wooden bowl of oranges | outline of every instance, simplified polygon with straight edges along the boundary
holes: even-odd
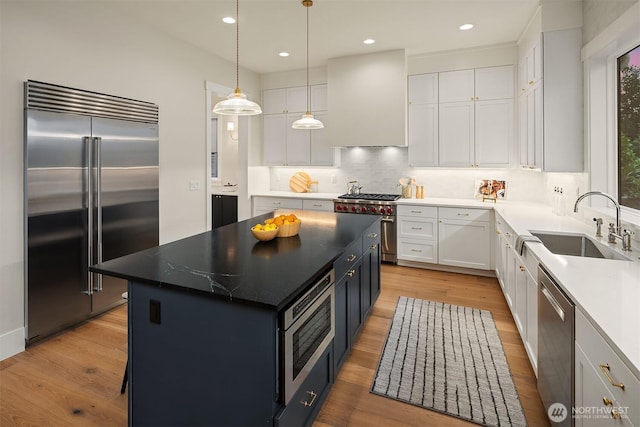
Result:
[[[298,234],[301,224],[300,219],[294,214],[293,213],[286,215],[282,214],[276,217],[265,220],[265,225],[274,224],[278,229],[277,237],[290,237],[295,236]]]
[[[273,224],[257,224],[251,228],[252,233],[254,237],[261,241],[269,241],[273,239],[278,235],[279,229],[276,225],[272,223]]]

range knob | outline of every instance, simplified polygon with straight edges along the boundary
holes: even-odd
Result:
[[[356,212],[356,207],[354,206],[351,207],[352,212]]]
[[[380,208],[380,214],[384,214],[385,212],[385,208]]]
[[[360,209],[362,213],[366,213],[367,210],[366,207],[362,206],[364,207],[360,207],[362,208]]]
[[[376,213],[377,209],[378,208],[372,207],[371,206],[370,210],[372,213]]]
[[[335,209],[338,211],[341,211],[342,209],[343,208],[339,205],[337,205]]]
[[[387,210],[387,214],[391,215],[392,213],[393,215],[393,208],[388,208]]]

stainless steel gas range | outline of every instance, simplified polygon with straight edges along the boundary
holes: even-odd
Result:
[[[339,213],[364,214],[381,215],[381,261],[386,262],[397,263],[396,238],[396,200],[402,196],[394,194],[362,193],[360,194],[343,194],[334,200],[334,212]]]

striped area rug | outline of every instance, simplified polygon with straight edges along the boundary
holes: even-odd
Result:
[[[429,409],[437,411],[486,426],[526,426],[526,420],[509,369],[493,318],[489,311],[400,296],[372,387],[370,392]]]

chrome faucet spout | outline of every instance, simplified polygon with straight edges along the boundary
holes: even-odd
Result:
[[[616,209],[616,223],[615,234],[617,238],[621,233],[620,212],[621,210],[620,205],[616,199],[612,196],[606,193],[599,191],[592,191],[583,194],[578,197],[575,203],[574,208],[574,212],[578,212],[578,204],[585,198],[589,196],[597,195],[605,197],[609,199],[614,205]]]

